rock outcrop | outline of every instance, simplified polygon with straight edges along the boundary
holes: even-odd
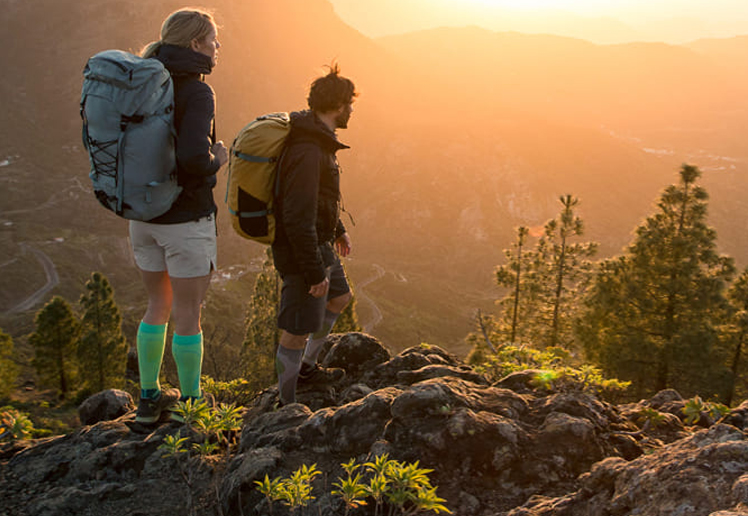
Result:
[[[133,400],[130,394],[124,391],[114,389],[110,389],[93,395],[86,399],[78,408],[78,414],[80,422],[84,425],[91,425],[103,421],[113,420],[130,412],[136,408]]]
[[[347,376],[340,384],[324,388],[304,387],[297,392],[300,403],[276,408],[277,392],[272,387],[257,395],[245,410],[243,426],[230,456],[190,457],[185,454],[165,458],[161,446],[168,435],[195,437],[187,428],[172,422],[151,428],[135,424],[133,411],[115,419],[85,426],[69,435],[36,441],[5,445],[0,451],[0,514],[11,516],[33,514],[37,516],[119,514],[149,516],[182,514],[269,515],[268,503],[254,482],[289,474],[303,464],[315,464],[324,474],[315,480],[311,514],[344,515],[342,502],[330,494],[332,484],[344,473],[341,464],[353,458],[362,463],[383,455],[431,469],[430,479],[456,516],[687,515],[745,514],[744,504],[748,504],[748,444],[742,430],[748,420],[748,405],[739,407],[721,422],[705,428],[685,426],[678,408],[685,402],[672,390],[636,404],[614,406],[579,388],[556,393],[531,389],[530,374],[517,373],[494,385],[442,349],[421,344],[393,356],[374,338],[360,333],[332,336],[324,365],[346,368]],[[643,414],[659,414],[656,424],[646,424]],[[373,514],[373,507],[363,506],[350,514]],[[274,514],[287,514],[287,509],[276,504]]]

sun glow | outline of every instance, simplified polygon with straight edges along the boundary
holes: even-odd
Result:
[[[552,10],[565,10],[579,12],[594,10],[596,6],[599,6],[599,1],[595,0],[459,0],[463,2],[471,3],[477,6],[500,8],[506,8],[520,10],[539,10],[543,9]]]

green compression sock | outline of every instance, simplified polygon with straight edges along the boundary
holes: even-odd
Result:
[[[157,396],[160,391],[159,376],[165,347],[167,328],[167,324],[159,325],[151,325],[141,321],[138,329],[136,342],[141,389],[141,397],[146,398],[153,398]]]
[[[172,352],[177,368],[181,393],[183,397],[188,397],[199,398],[201,394],[200,382],[203,348],[203,334],[201,332],[195,335],[184,336],[174,333],[172,343]]]

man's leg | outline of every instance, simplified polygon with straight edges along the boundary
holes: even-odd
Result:
[[[341,263],[338,259],[329,270],[330,285],[323,322],[320,328],[309,337],[299,375],[299,381],[306,383],[333,383],[342,379],[345,375],[345,370],[337,368],[324,369],[317,366],[317,360],[326,340],[339,316],[352,299],[352,295]]]
[[[308,340],[302,361],[305,369],[313,369],[316,364],[319,354],[338,317],[352,299],[352,294],[350,292],[329,300],[327,304],[321,329],[310,336]]]
[[[308,336],[319,329],[323,321],[326,299],[322,298],[315,298],[309,294],[309,287],[306,283],[303,276],[299,274],[288,274],[283,276],[283,281],[278,319],[278,326],[282,331],[276,357],[276,371],[278,376],[280,401],[282,405],[296,402],[295,394],[299,371]]]
[[[285,405],[296,402],[295,396],[298,376],[307,336],[305,335],[295,335],[290,333],[285,330],[282,330],[279,344],[276,356],[276,371],[278,378],[279,397],[281,405]]]

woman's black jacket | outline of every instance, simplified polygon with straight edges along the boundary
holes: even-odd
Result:
[[[203,75],[209,74],[213,69],[210,57],[187,48],[170,45],[162,45],[155,56],[170,72],[173,80],[175,108],[174,119],[177,136],[176,149],[178,184],[184,189],[168,212],[148,222],[160,224],[172,224],[196,220],[216,212],[217,208],[213,198],[212,190],[216,185],[216,174],[220,167],[211,150],[213,144],[215,105],[215,96],[211,87],[202,80]]]

